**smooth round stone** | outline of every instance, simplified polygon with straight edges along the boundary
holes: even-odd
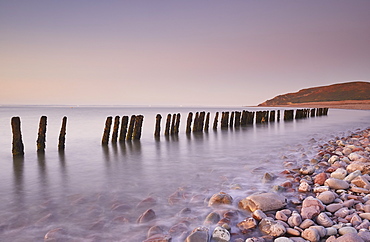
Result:
[[[311,226],[315,225],[315,222],[313,220],[309,219],[305,219],[299,226],[300,228],[305,229],[309,228]]]
[[[229,231],[222,227],[217,226],[214,230],[212,236],[213,240],[217,241],[218,242],[226,242],[230,241],[230,235]]]
[[[278,238],[277,238],[273,241],[276,242],[292,242],[294,241],[286,237],[280,237]]]
[[[271,218],[267,217],[269,218],[262,219],[260,223],[259,224],[259,228],[262,232],[274,237],[277,237],[282,235],[286,233],[286,229],[284,225],[282,223],[275,221]]]
[[[336,242],[364,242],[364,240],[358,235],[356,234],[358,233],[347,233],[349,234],[345,234],[339,237],[334,241]]]
[[[329,227],[333,226],[333,222],[325,213],[321,213],[317,216],[316,221],[319,225],[321,225],[325,227]]]
[[[301,233],[299,233],[301,232],[297,230],[292,228],[286,228],[286,233],[293,236],[300,236]]]
[[[287,223],[288,221],[289,226],[293,227],[298,226],[302,223],[302,218],[298,212],[294,211],[292,215],[289,217]]]
[[[276,210],[280,209],[286,206],[286,198],[283,196],[276,193],[263,193],[259,194],[255,194],[243,199],[239,202],[239,207],[253,212],[257,210],[265,211]]]
[[[331,191],[326,191],[321,193],[316,197],[320,200],[325,204],[329,204],[333,202],[334,201],[336,197],[334,193]]]
[[[333,227],[330,227],[326,228],[326,236],[336,235],[338,232],[339,231],[335,228]]]
[[[343,207],[343,204],[337,203],[332,203],[334,204],[330,204],[326,206],[326,210],[332,213],[335,212]]]
[[[370,213],[360,213],[359,216],[363,219],[365,219],[370,220]]]
[[[326,228],[325,228],[322,226],[312,226],[309,228],[316,229],[319,233],[320,237],[325,237],[326,235]]]
[[[330,178],[326,180],[324,184],[327,186],[331,187],[330,188],[338,190],[339,189],[348,189],[349,187],[348,181],[347,183],[346,181],[334,178]]]
[[[316,242],[320,241],[320,236],[319,232],[315,229],[311,228],[307,228],[309,229],[306,229],[302,232],[301,237],[303,237],[303,238],[312,242]]]
[[[350,233],[357,233],[357,230],[353,227],[343,227],[338,230],[338,231],[340,235],[342,235]]]
[[[303,175],[310,175],[314,173],[315,169],[315,167],[311,166],[304,166],[306,167],[302,167],[300,170],[300,173]]]
[[[344,218],[348,215],[349,215],[351,211],[346,207],[344,207],[340,209],[335,212],[334,215],[337,217]]]
[[[339,179],[343,180],[346,176],[347,175],[347,171],[346,170],[342,168],[338,168],[337,170],[330,174],[332,175],[329,175],[333,178]]]
[[[258,220],[262,220],[262,219],[267,217],[267,216],[263,211],[259,210],[255,210],[252,215],[253,217],[254,218]]]
[[[333,164],[334,162],[339,160],[339,157],[336,155],[334,155],[330,157],[328,161],[329,163]]]
[[[208,206],[211,207],[215,207],[225,205],[231,205],[233,201],[233,199],[230,195],[223,192],[219,192],[221,193],[214,194],[209,201]]]
[[[305,181],[301,182],[298,188],[298,191],[301,192],[307,192],[311,191],[311,188],[309,184]]]

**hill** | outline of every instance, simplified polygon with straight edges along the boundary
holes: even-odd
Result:
[[[271,106],[294,105],[305,104],[310,103],[312,104],[322,102],[335,102],[353,100],[370,100],[370,82],[356,81],[358,82],[350,82],[330,85],[326,86],[316,87],[304,89],[294,93],[289,93],[277,96],[258,105],[259,106]]]

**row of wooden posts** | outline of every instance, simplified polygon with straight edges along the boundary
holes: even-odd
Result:
[[[24,154],[24,147],[22,139],[21,126],[21,122],[19,117],[12,117],[11,122],[12,132],[13,136],[12,149],[13,156],[23,156]],[[47,121],[47,117],[45,116],[41,116],[39,124],[38,137],[36,142],[37,146],[37,152],[42,153],[45,151],[46,133]],[[65,141],[67,122],[67,117],[63,117],[62,122],[61,128],[59,136],[58,149],[60,151],[64,151],[65,149]]]
[[[236,127],[245,126],[249,124],[258,123],[272,122],[280,120],[280,110],[262,111],[251,112],[245,111],[221,112],[220,128],[224,129],[230,127]],[[140,140],[144,118],[144,115],[132,115],[129,121],[129,116],[123,116],[120,125],[120,116],[115,116],[111,142],[113,143],[131,140]],[[196,112],[194,116],[191,111],[188,115],[186,125],[186,133],[209,131],[210,113],[202,112]],[[21,131],[21,122],[19,117],[13,117],[11,120],[12,132],[13,136],[12,149],[13,156],[24,156],[24,148]],[[310,117],[328,115],[328,108],[313,109],[301,109],[284,111],[284,120],[300,119]],[[179,134],[181,114],[177,113],[172,115],[168,114],[166,120],[166,124],[164,134],[166,136]],[[47,117],[43,115],[40,119],[37,142],[37,152],[45,152]],[[58,151],[65,151],[65,139],[66,133],[67,117],[63,117],[59,136]],[[109,142],[110,132],[113,120],[111,116],[106,119],[102,140],[102,144],[107,145]],[[154,136],[158,138],[161,134],[161,124],[162,116],[157,113],[156,119]],[[213,130],[218,128],[219,112],[216,112],[213,123]],[[121,124],[121,130],[119,128]]]
[[[220,124],[221,128],[236,127],[245,126],[249,124],[258,123],[272,122],[280,120],[280,110],[262,111],[251,112],[243,110],[245,111],[222,112]],[[127,126],[129,120],[129,116],[122,116],[122,122],[121,129],[119,132],[120,118],[121,117],[117,116],[115,118],[112,136],[112,143],[116,143],[117,141],[134,140],[139,140],[141,136],[142,125],[144,119],[143,115],[132,115],[131,117],[129,126]],[[196,113],[193,121],[194,114],[189,111],[186,124],[186,133],[209,131],[210,116],[210,112],[202,112],[196,112]],[[314,108],[312,109],[297,109],[294,116],[294,110],[284,110],[284,120],[300,119],[310,117],[328,115],[328,108]],[[168,114],[166,119],[164,135],[166,136],[179,134],[181,114],[177,113],[178,114]],[[112,124],[113,117],[109,116],[106,120],[104,132],[103,133],[102,144],[107,145],[109,141],[110,132]],[[157,114],[156,118],[154,136],[158,138],[161,134],[161,122],[162,118],[161,114]],[[213,123],[213,130],[218,128],[219,112],[216,112]]]

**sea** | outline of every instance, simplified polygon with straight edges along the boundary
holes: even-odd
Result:
[[[177,224],[185,220],[189,230],[201,226],[206,215],[211,211],[207,205],[207,199],[215,193],[222,192],[230,194],[235,201],[256,192],[272,191],[273,185],[279,183],[278,179],[271,184],[261,182],[265,173],[279,174],[284,169],[284,162],[306,163],[315,157],[320,147],[329,141],[339,139],[359,130],[370,128],[370,111],[330,109],[327,116],[312,117],[290,121],[278,121],[224,129],[212,129],[215,112],[279,110],[283,108],[237,107],[194,107],[172,106],[168,107],[142,106],[0,106],[0,241],[42,241],[53,238],[63,241],[142,241],[146,239],[148,230],[153,225],[161,226],[167,234]],[[140,115],[144,116],[141,139],[136,141],[127,141],[102,145],[102,138],[106,117]],[[210,112],[211,118],[210,129],[206,132],[186,134],[185,129],[188,112]],[[25,154],[23,158],[13,158],[12,151],[11,117],[20,117]],[[177,135],[163,136],[166,114],[181,114],[180,130]],[[46,148],[44,153],[35,152],[40,116],[47,116]],[[68,118],[65,152],[58,152],[58,138],[63,116]],[[139,216],[148,209],[154,211],[155,219],[147,223],[138,223]],[[157,114],[163,115],[160,138],[154,138],[155,118]],[[172,241],[180,241],[181,235],[174,232]]]

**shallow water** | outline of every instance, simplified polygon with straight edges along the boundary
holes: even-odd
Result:
[[[303,162],[313,158],[318,145],[337,136],[344,136],[358,129],[369,128],[370,111],[338,110],[328,110],[330,115],[286,122],[282,121],[238,128],[185,135],[186,117],[189,111],[195,112],[202,111],[211,112],[211,121],[216,111],[240,111],[244,108],[206,107],[54,107],[2,107],[0,109],[0,159],[1,163],[0,176],[0,241],[42,241],[47,232],[56,228],[62,228],[56,234],[72,241],[141,241],[146,235],[149,225],[138,225],[136,221],[140,214],[151,207],[157,215],[156,224],[171,226],[182,220],[178,214],[181,209],[189,206],[192,211],[189,216],[195,221],[188,227],[193,228],[201,225],[199,218],[206,215],[209,211],[202,200],[220,191],[225,191],[235,198],[243,197],[256,191],[271,189],[260,182],[264,171],[281,171],[283,160]],[[141,141],[110,144],[104,147],[100,144],[106,117],[110,116],[144,114],[144,120]],[[162,135],[158,141],[153,138],[155,117],[158,112],[162,115],[162,134],[164,129],[165,118],[168,113],[182,113],[180,135],[166,138]],[[10,119],[14,116],[21,116],[23,140],[25,147],[25,157],[21,159],[13,159],[11,152],[11,134]],[[36,154],[36,143],[39,119],[42,114],[48,117],[46,153],[42,155]],[[66,144],[66,151],[60,154],[57,149],[58,136],[63,115],[68,117]],[[137,206],[142,201],[148,198],[147,202]]]

